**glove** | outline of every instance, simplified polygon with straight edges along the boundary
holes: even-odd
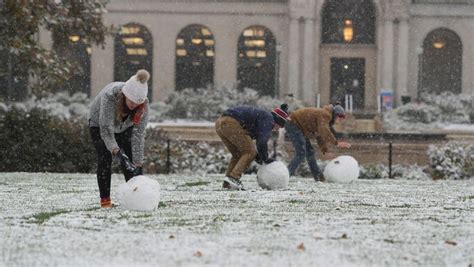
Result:
[[[255,158],[255,162],[260,165],[264,164],[263,163],[262,159],[260,158],[258,154],[257,155]]]
[[[277,160],[274,158],[269,158],[263,162],[266,164],[269,164]]]
[[[137,168],[128,157],[122,149],[121,148],[117,154],[117,158],[118,157],[120,161],[120,165],[122,168],[123,169],[135,176],[140,175],[135,173],[137,173]],[[141,172],[143,173],[143,168]]]
[[[136,167],[135,175],[133,176],[143,175],[143,167]]]

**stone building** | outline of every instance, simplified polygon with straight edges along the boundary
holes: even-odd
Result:
[[[378,110],[377,96],[384,91],[393,92],[395,106],[406,100],[417,98],[424,91],[436,93],[451,91],[455,93],[474,93],[474,39],[474,0],[132,0],[110,0],[104,22],[120,27],[120,35],[108,38],[104,48],[79,45],[82,41],[79,36],[71,36],[71,45],[66,49],[74,59],[83,63],[85,71],[71,80],[71,91],[83,91],[93,96],[106,84],[115,80],[125,80],[139,68],[148,69],[152,75],[150,97],[154,101],[165,98],[170,92],[188,87],[227,86],[251,87],[264,94],[282,97],[289,92],[310,105],[324,104],[334,101],[352,101],[353,110],[367,112]],[[51,33],[42,31],[39,35],[40,41],[47,47],[55,47]]]

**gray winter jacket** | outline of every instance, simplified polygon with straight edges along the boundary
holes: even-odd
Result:
[[[112,152],[114,149],[119,147],[115,139],[114,134],[123,132],[128,128],[134,126],[130,116],[124,121],[117,120],[116,115],[116,110],[119,98],[118,97],[125,83],[123,82],[114,82],[105,86],[95,98],[91,104],[89,118],[89,127],[99,127],[101,137],[105,144],[108,150]],[[146,100],[146,106],[140,123],[134,127],[131,139],[133,162],[141,165],[143,161],[145,129],[148,121],[148,100]]]

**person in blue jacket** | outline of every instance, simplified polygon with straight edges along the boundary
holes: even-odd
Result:
[[[245,170],[249,167],[250,163],[255,160],[260,164],[268,164],[276,160],[268,156],[268,148],[267,144],[272,134],[272,131],[276,131],[285,126],[288,119],[288,104],[283,104],[279,107],[270,112],[260,108],[248,106],[239,106],[228,109],[216,120],[215,127],[217,133],[224,144],[232,155],[231,161],[229,163],[223,185],[224,188],[238,190],[245,190],[243,185],[240,179]],[[254,139],[256,143],[256,148],[253,142]]]

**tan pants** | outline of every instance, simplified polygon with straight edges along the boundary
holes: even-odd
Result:
[[[255,146],[247,131],[242,127],[238,121],[231,117],[225,116],[216,119],[215,126],[216,132],[232,155],[232,157],[227,169],[226,174],[228,176],[236,179],[240,179],[244,171],[248,168],[250,164],[255,158],[257,154]]]

